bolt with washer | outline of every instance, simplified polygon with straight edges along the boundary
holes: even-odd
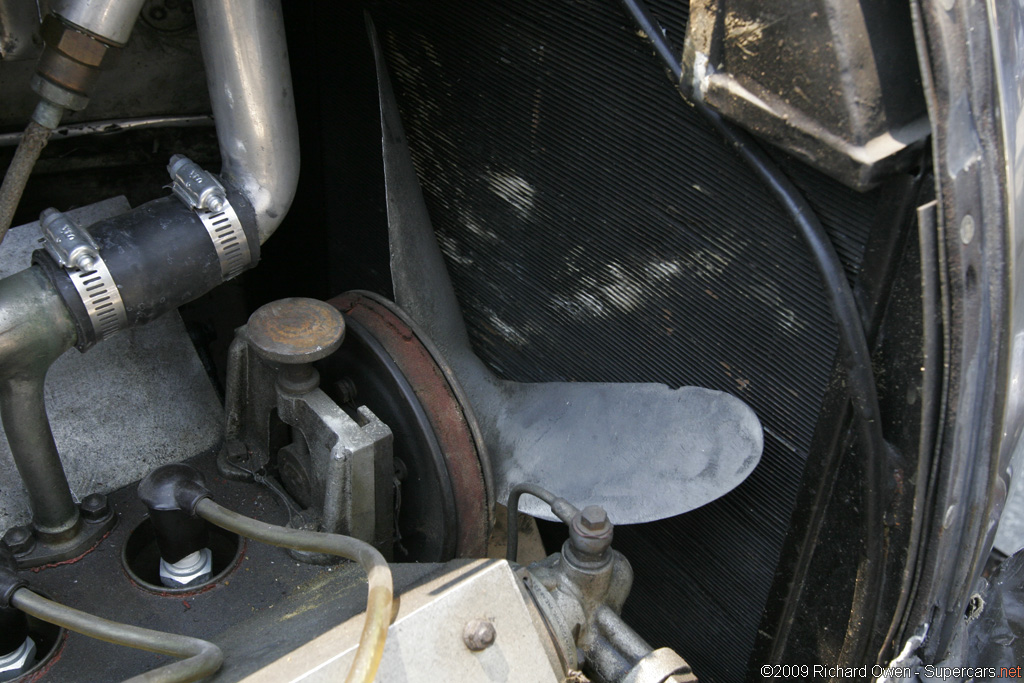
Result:
[[[173,563],[168,562],[161,557],[159,573],[160,579],[164,586],[171,588],[181,588],[200,584],[212,578],[212,552],[207,548],[203,548]]]
[[[30,669],[35,665],[37,648],[32,638],[28,637],[17,649],[10,653],[0,656],[0,681],[7,681],[15,679]]]
[[[496,636],[496,629],[490,621],[483,619],[472,619],[465,625],[463,633],[463,639],[464,643],[469,650],[476,652],[485,650],[495,642]]]

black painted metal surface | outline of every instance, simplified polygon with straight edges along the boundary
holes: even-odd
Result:
[[[637,580],[623,616],[653,643],[677,647],[704,681],[741,679],[775,569],[835,352],[834,327],[809,258],[786,218],[739,160],[665,82],[660,65],[616,4],[566,2],[378,3],[374,11],[427,202],[476,351],[503,377],[523,381],[656,381],[672,386],[695,385],[732,392],[753,406],[766,430],[762,463],[736,491],[697,511],[658,523],[618,529],[616,546],[635,562]],[[852,278],[857,271],[878,193],[856,194],[795,161],[781,162],[820,214]],[[651,8],[681,38],[686,10],[658,1]]]

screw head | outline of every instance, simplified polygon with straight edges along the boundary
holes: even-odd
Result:
[[[34,546],[35,540],[29,528],[25,526],[20,526],[9,529],[4,536],[3,540],[13,554],[18,555],[24,554],[30,552]]]
[[[206,208],[212,212],[217,212],[223,210],[226,205],[226,198],[218,194],[211,194],[206,201]]]
[[[104,519],[109,515],[110,511],[108,501],[105,495],[97,493],[93,493],[83,498],[80,504],[80,511],[83,518],[90,521],[96,521]]]
[[[496,629],[490,621],[483,619],[472,619],[465,625],[463,633],[463,639],[464,643],[468,649],[475,652],[484,650],[491,646],[495,641],[496,637]]]
[[[580,522],[583,527],[590,531],[601,531],[608,523],[608,516],[606,512],[602,507],[595,505],[591,505],[584,508],[581,512]]]
[[[87,271],[93,268],[96,263],[96,258],[91,254],[86,253],[77,257],[72,265],[80,270]]]

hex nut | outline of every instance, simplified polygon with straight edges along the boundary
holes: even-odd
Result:
[[[213,573],[212,562],[212,553],[208,548],[204,548],[174,563],[169,563],[161,557],[159,572],[161,583],[168,588],[181,588],[200,584],[211,578]]]
[[[78,62],[88,66],[97,68],[106,65],[103,60],[111,58],[111,46],[67,23],[53,14],[49,14],[43,19],[40,29],[40,34],[46,45]]]
[[[34,546],[35,542],[34,536],[29,528],[24,526],[10,528],[3,537],[4,542],[14,555],[21,555],[30,552]]]
[[[95,493],[87,496],[80,502],[80,511],[83,518],[89,521],[99,521],[105,519],[109,516],[110,512],[108,501],[106,495]]]
[[[476,652],[485,650],[495,642],[496,636],[496,629],[490,621],[483,619],[472,619],[465,625],[463,633],[463,639],[464,643],[469,650]]]
[[[0,681],[7,681],[16,678],[30,669],[35,665],[37,646],[30,636],[28,637],[22,645],[15,651],[5,656],[0,656]]]

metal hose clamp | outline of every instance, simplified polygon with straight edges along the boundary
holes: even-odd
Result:
[[[117,285],[99,252],[98,247],[87,230],[76,225],[61,212],[51,207],[43,211],[40,221],[45,250],[66,270],[72,283],[82,300],[98,341],[105,339],[127,325],[127,313]]]
[[[221,267],[222,274],[225,281],[233,278],[244,270],[251,263],[251,255],[246,236],[240,221],[230,203],[225,201],[222,210],[214,212],[197,210],[197,214],[207,231],[217,252]]]
[[[248,241],[239,219],[228,199],[226,190],[216,177],[183,155],[173,155],[167,168],[172,180],[172,192],[196,213],[207,231],[213,244],[220,262],[223,279],[228,280],[242,272],[252,262]]]

